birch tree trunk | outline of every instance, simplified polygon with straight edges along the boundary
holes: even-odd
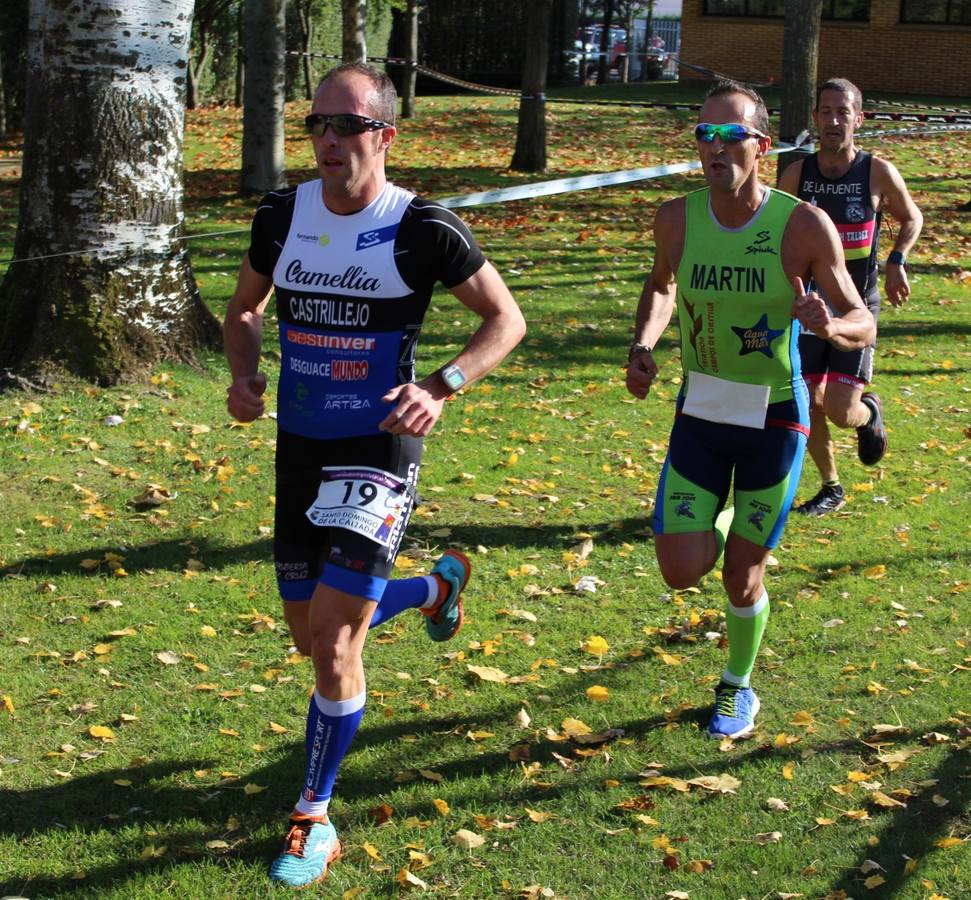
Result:
[[[243,193],[265,193],[285,186],[284,137],[285,67],[286,40],[285,17],[286,0],[245,0],[244,15],[244,37],[245,55],[241,189]]]
[[[343,42],[343,62],[367,62],[367,51],[365,30],[367,15],[367,0],[342,0]]]
[[[516,148],[510,167],[516,171],[537,172],[545,171],[547,160],[545,109],[545,94],[549,41],[550,16],[553,0],[534,0],[527,6],[525,26],[526,42],[522,89],[518,119]]]
[[[219,324],[204,306],[196,287],[184,242],[182,159],[185,82],[193,0],[76,0],[71,4],[31,0],[29,10],[24,160],[14,258],[0,287],[0,367],[41,380],[68,372],[104,385],[141,376],[160,360],[193,361],[195,349],[219,344]]]

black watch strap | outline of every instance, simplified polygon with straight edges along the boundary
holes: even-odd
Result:
[[[906,265],[906,259],[902,251],[894,250],[888,256],[887,262],[890,263],[903,266]]]
[[[628,354],[628,362],[631,362],[635,356],[643,352],[647,352],[652,353],[654,349],[650,346],[642,343],[635,343],[631,345]]]

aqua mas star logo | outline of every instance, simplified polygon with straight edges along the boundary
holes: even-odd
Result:
[[[773,358],[772,343],[784,333],[784,329],[774,330],[768,327],[767,314],[763,314],[756,324],[750,327],[741,327],[731,326],[733,330],[741,340],[740,356],[755,352],[760,352],[769,358]]]

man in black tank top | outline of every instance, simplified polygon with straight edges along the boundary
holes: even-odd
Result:
[[[779,188],[821,207],[835,223],[842,243],[847,269],[876,320],[880,307],[877,264],[879,232],[882,213],[888,212],[899,225],[893,247],[886,261],[884,291],[892,306],[900,306],[910,295],[905,259],[921,231],[923,219],[895,166],[856,147],[853,136],[863,121],[861,92],[852,82],[839,77],[824,82],[818,89],[814,114],[819,150],[814,154],[787,167],[779,178]],[[827,423],[857,430],[859,460],[866,465],[876,465],[887,450],[887,439],[879,396],[863,390],[872,379],[874,346],[851,352],[842,352],[811,334],[802,333],[799,342],[803,373],[811,394],[811,431],[807,448],[823,479],[822,489],[796,509],[802,514],[819,516],[843,507],[846,496],[838,478],[833,441]]]

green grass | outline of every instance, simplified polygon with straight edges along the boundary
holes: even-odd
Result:
[[[851,499],[842,513],[816,521],[793,516],[767,576],[773,612],[754,678],[764,705],[756,738],[725,748],[703,737],[713,681],[722,667],[723,590],[713,574],[693,591],[671,592],[659,578],[647,524],[680,376],[673,328],[661,343],[662,380],[646,403],[633,402],[622,383],[636,300],[652,253],[650,226],[659,201],[700,183],[692,176],[467,210],[466,217],[522,304],[531,331],[505,367],[449,404],[426,449],[421,508],[412,520],[401,575],[427,571],[444,546],[464,547],[474,559],[465,627],[450,645],[430,645],[417,615],[405,614],[373,635],[366,653],[369,701],[361,733],[341,772],[332,811],[348,851],[319,893],[328,896],[397,897],[405,867],[434,895],[479,898],[537,896],[546,887],[559,898],[778,897],[962,898],[971,894],[969,728],[971,724],[971,615],[968,611],[968,289],[969,251],[967,136],[951,135],[870,144],[900,167],[926,217],[925,232],[911,258],[912,300],[882,317],[876,381],[890,426],[891,452],[875,470],[858,466],[852,437],[839,437],[839,461]],[[71,385],[52,395],[0,395],[0,607],[0,897],[286,897],[264,877],[300,780],[310,664],[290,655],[270,562],[273,421],[234,427],[224,410],[225,363],[209,354],[199,370],[161,366],[152,381],[104,390]],[[435,197],[538,179],[506,171],[515,138],[515,102],[505,98],[423,98],[392,151],[392,178]],[[685,112],[551,105],[549,178],[692,159]],[[246,229],[254,203],[235,197],[238,113],[219,109],[194,112],[187,125],[187,215],[191,232]],[[193,241],[193,263],[206,302],[221,315],[248,239],[241,234]],[[422,347],[421,372],[447,360],[474,325],[471,315],[444,291],[433,299]],[[732,793],[640,784],[657,774],[680,780],[729,775],[740,781]],[[10,255],[15,221],[15,185],[1,181],[0,259]],[[311,157],[303,141],[287,144],[292,181],[310,175]],[[479,681],[467,666],[494,666],[512,677],[506,684]],[[566,735],[575,718],[605,738],[585,744]],[[472,851],[453,843],[460,828],[486,838]],[[582,574],[601,579],[596,594],[574,589]],[[581,649],[595,635],[609,646],[597,656]],[[799,494],[815,492],[815,473],[808,466]],[[265,367],[278,365],[270,326]],[[380,825],[374,812],[385,803],[394,813]],[[586,694],[595,685],[609,692],[601,703]]]

